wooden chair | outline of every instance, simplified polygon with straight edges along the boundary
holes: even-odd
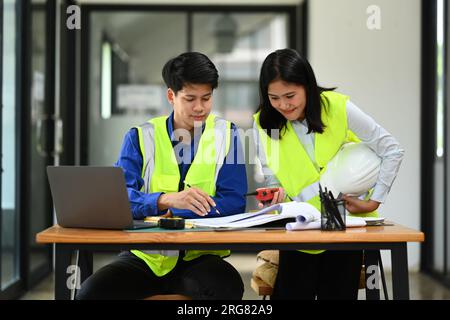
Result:
[[[253,273],[251,281],[251,286],[252,288],[258,296],[262,296],[264,300],[273,293],[273,285],[277,270],[278,264],[278,250],[265,250],[258,253],[257,260],[261,260],[265,262],[258,266]],[[268,271],[272,271],[268,273],[263,273]]]
[[[267,296],[271,296],[273,292],[273,287],[268,284],[258,277],[257,276],[253,276],[251,280],[251,286],[258,296],[262,296],[264,301],[265,299],[266,301]]]

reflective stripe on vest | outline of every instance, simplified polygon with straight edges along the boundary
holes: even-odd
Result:
[[[143,164],[142,171],[141,175],[144,181],[144,184],[141,190],[146,193],[150,192],[149,188],[150,186],[151,173],[153,172],[154,168],[154,155],[155,151],[154,144],[154,126],[151,122],[147,122],[140,127],[140,131],[138,128],[138,134],[139,138],[140,148],[143,160]],[[146,152],[142,152],[143,149]]]
[[[180,179],[179,168],[167,130],[166,121],[168,117],[159,117],[150,120],[141,126],[137,127],[141,152],[143,160],[143,166],[141,174],[144,184],[141,190],[146,193],[157,192],[178,192]],[[186,183],[199,188],[211,195],[215,195],[215,187],[218,174],[224,162],[230,147],[231,123],[210,114],[206,120],[204,129],[194,158],[185,178]],[[141,251],[132,249],[133,254],[144,260],[157,276],[163,276],[172,270],[176,265],[179,254],[179,250],[147,250]],[[205,254],[214,254],[223,257],[229,255],[229,250],[201,251],[195,250],[187,250],[183,260],[189,261]],[[156,160],[155,154],[159,155]]]

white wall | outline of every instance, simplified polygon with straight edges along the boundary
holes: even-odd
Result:
[[[420,196],[419,192],[420,160],[420,49],[421,36],[420,13],[421,4],[419,0],[310,0],[309,7],[308,55],[319,83],[325,86],[338,86],[338,91],[349,95],[352,101],[396,137],[406,151],[405,157],[398,175],[385,204],[380,207],[380,215],[408,227],[420,229]],[[381,9],[381,30],[369,30],[366,23],[370,15],[365,10],[374,3]],[[411,242],[408,246],[409,267],[414,270],[419,268],[419,245]],[[390,269],[390,255],[383,253],[383,261]]]

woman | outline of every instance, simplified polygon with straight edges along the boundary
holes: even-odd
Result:
[[[380,171],[376,185],[365,198],[344,195],[347,210],[353,214],[374,216],[379,205],[384,202],[398,171],[404,152],[395,138],[351,102],[348,97],[317,85],[314,73],[309,63],[293,49],[283,49],[270,53],[263,63],[260,75],[260,104],[258,112],[254,115],[259,159],[262,163],[266,187],[281,187],[280,192],[275,195],[272,203],[281,202],[288,198],[298,201],[306,201],[320,209],[320,200],[318,194],[318,182],[328,163],[344,143],[351,141],[364,143],[382,159]],[[279,268],[272,299],[357,299],[358,286],[362,260],[362,251],[314,251],[280,251]]]

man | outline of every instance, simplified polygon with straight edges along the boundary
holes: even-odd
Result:
[[[162,74],[167,87],[167,99],[174,109],[169,117],[156,117],[140,126],[133,128],[126,134],[117,165],[124,169],[132,212],[135,219],[161,215],[191,218],[224,216],[244,212],[247,187],[245,164],[236,162],[242,151],[236,128],[233,124],[210,114],[213,102],[213,91],[218,85],[218,73],[213,63],[202,53],[188,52],[170,60],[164,66]],[[120,254],[117,260],[102,268],[84,282],[76,299],[141,299],[158,294],[182,294],[194,299],[241,299],[243,294],[243,283],[237,270],[222,258],[230,254],[229,250],[201,251],[194,250],[178,251],[169,250],[159,251],[146,251],[133,250]]]

